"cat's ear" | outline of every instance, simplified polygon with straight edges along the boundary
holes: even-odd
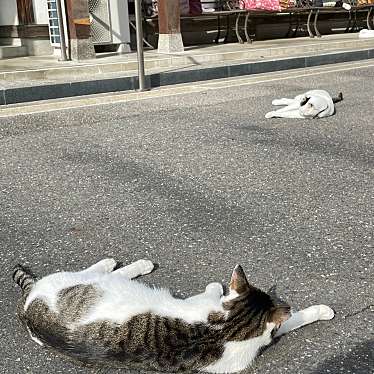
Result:
[[[277,289],[276,291],[277,285],[274,284],[267,292],[268,294],[271,298],[275,306],[276,305],[278,307],[284,306],[288,306],[288,304],[277,295]]]
[[[244,272],[241,266],[237,264],[232,273],[229,289],[230,287],[230,292],[234,291],[238,294],[241,294],[247,291],[251,288],[250,284],[248,282]]]
[[[271,313],[270,322],[274,322],[279,329],[279,326],[286,321],[291,317],[290,308],[288,305],[281,305],[283,306],[279,306],[275,307]]]
[[[277,285],[276,284],[272,285],[269,289],[268,292],[267,292],[269,296],[276,298],[277,296],[277,289],[276,291]]]

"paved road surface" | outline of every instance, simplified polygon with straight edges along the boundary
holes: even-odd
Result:
[[[235,263],[241,263],[253,283],[265,289],[277,283],[279,293],[297,309],[316,303],[327,303],[338,312],[334,321],[317,323],[290,334],[264,352],[249,373],[257,374],[274,373],[374,373],[374,365],[373,170],[374,122],[373,118],[374,68],[370,62],[238,79],[197,84],[137,95],[104,96],[95,99],[96,103],[117,100],[116,104],[88,106],[89,101],[64,101],[61,106],[81,108],[0,118],[0,247],[2,264],[0,278],[0,371],[7,374],[36,373],[92,373],[96,371],[79,367],[39,347],[29,339],[15,318],[15,306],[19,293],[10,280],[10,270],[17,261],[29,265],[40,275],[62,269],[77,270],[109,255],[126,262],[146,257],[160,264],[160,268],[144,280],[171,288],[179,295],[186,296],[201,290],[210,281],[227,282]],[[334,117],[320,120],[266,120],[264,116],[273,98],[298,94],[312,88],[323,88],[335,93],[343,91],[345,98]],[[48,103],[46,107],[16,108],[19,112],[49,110],[58,104]],[[117,373],[106,369],[99,373]]]

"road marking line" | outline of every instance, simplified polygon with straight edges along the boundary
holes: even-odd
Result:
[[[342,63],[341,67],[330,69],[327,67],[311,67],[305,72],[301,74],[290,74],[291,70],[284,71],[280,72],[264,73],[260,75],[243,77],[243,76],[221,80],[209,81],[208,82],[200,81],[198,85],[195,83],[167,87],[144,92],[130,92],[111,94],[99,94],[94,97],[68,98],[39,103],[16,104],[13,106],[7,106],[4,108],[0,108],[0,118],[49,112],[95,106],[115,104],[145,100],[163,97],[175,96],[193,93],[197,93],[220,88],[227,88],[245,86],[313,76],[344,71],[374,67],[374,64],[369,62],[366,63],[359,62],[352,63],[348,66],[342,65],[347,63]],[[306,69],[295,69],[295,73],[302,70]]]

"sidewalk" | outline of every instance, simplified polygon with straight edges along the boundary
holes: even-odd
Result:
[[[204,46],[188,47],[182,54],[168,55],[159,54],[154,50],[145,51],[145,66],[149,87],[156,87],[173,84],[282,70],[374,58],[374,39],[358,39],[358,33],[351,34],[326,35],[319,39],[302,38],[259,41],[249,44],[241,44],[235,43]],[[113,53],[99,54],[96,59],[82,62],[60,62],[54,56],[34,56],[0,60],[0,105],[48,99],[99,93],[132,90],[137,86],[137,67],[136,52],[120,55]]]

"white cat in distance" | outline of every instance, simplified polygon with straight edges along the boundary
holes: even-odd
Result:
[[[284,106],[277,110],[266,113],[265,118],[295,118],[304,119],[309,118],[309,119],[329,117],[335,114],[335,106],[334,104],[343,100],[343,94],[339,93],[338,97],[332,98],[328,92],[324,90],[312,90],[296,96],[295,98],[291,99],[286,98],[276,99],[272,101],[272,105],[277,106]]]

